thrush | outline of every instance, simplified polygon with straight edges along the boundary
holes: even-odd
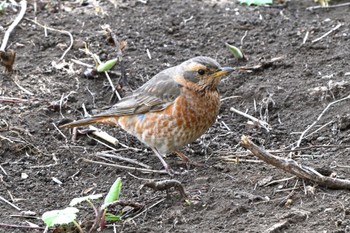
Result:
[[[69,128],[94,124],[107,124],[120,127],[130,134],[135,136],[142,142],[151,148],[169,174],[173,176],[173,171],[163,158],[168,152],[176,152],[183,160],[188,158],[178,151],[182,147],[193,142],[206,132],[215,122],[219,112],[220,102],[218,87],[222,76],[231,73],[235,69],[230,67],[221,67],[217,61],[209,57],[199,56],[188,60],[176,66],[164,70],[157,74],[130,95],[123,98],[109,109],[97,115],[62,125],[61,128]]]

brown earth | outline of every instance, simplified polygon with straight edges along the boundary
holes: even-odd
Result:
[[[291,1],[269,7],[243,6],[234,1],[172,1],[150,0],[145,3],[141,1],[117,1],[117,8],[113,7],[110,1],[101,1],[99,7],[88,4],[79,5],[63,0],[60,11],[54,1],[39,2],[35,13],[32,3],[28,5],[26,16],[50,27],[71,32],[74,39],[74,45],[64,58],[65,65],[59,60],[70,41],[68,35],[50,30],[46,38],[43,28],[24,18],[12,35],[8,47],[18,52],[14,74],[10,75],[2,71],[0,81],[0,95],[29,101],[12,102],[0,100],[0,147],[1,177],[0,195],[20,207],[20,212],[1,200],[0,223],[26,225],[26,220],[44,227],[41,219],[16,217],[23,211],[33,211],[38,218],[46,211],[65,208],[74,197],[106,192],[117,177],[121,177],[123,184],[121,199],[143,204],[149,209],[133,219],[115,223],[118,232],[350,232],[350,198],[348,190],[334,190],[300,179],[279,180],[291,177],[288,173],[259,161],[247,153],[239,144],[241,135],[248,135],[261,146],[269,150],[281,150],[280,156],[290,156],[302,164],[330,170],[341,178],[350,178],[349,160],[350,112],[348,99],[331,106],[307,133],[314,133],[302,140],[301,148],[310,147],[294,153],[288,153],[305,129],[317,119],[327,105],[350,94],[350,30],[349,7],[309,10],[305,9],[316,4],[312,1]],[[204,136],[183,150],[193,161],[200,162],[205,166],[188,169],[187,173],[174,177],[182,183],[192,203],[186,203],[177,192],[155,192],[148,188],[139,191],[139,187],[149,179],[163,180],[170,178],[166,175],[132,172],[107,166],[83,162],[82,157],[101,162],[96,153],[111,150],[84,135],[73,143],[68,130],[63,130],[64,137],[55,127],[62,118],[76,119],[84,117],[83,104],[90,113],[110,105],[111,90],[105,77],[87,78],[79,76],[84,67],[72,62],[72,58],[93,65],[92,57],[84,52],[84,43],[104,61],[116,57],[116,49],[107,42],[102,26],[107,24],[120,39],[129,43],[123,53],[128,86],[135,89],[161,70],[197,55],[212,56],[225,66],[251,66],[272,58],[286,56],[283,60],[253,72],[237,72],[223,80],[220,88],[223,99],[219,119]],[[138,160],[157,170],[163,167],[151,151],[131,136],[120,130],[100,126],[124,144],[141,150],[137,151],[117,146],[117,155]],[[230,111],[231,106],[270,123],[271,129],[269,133],[263,128],[248,126],[246,118]],[[248,62],[237,62],[224,45],[225,41],[241,47],[248,58]],[[16,12],[9,9],[0,16],[2,34],[16,16]],[[85,204],[80,211],[79,219],[84,221],[93,220],[93,214]],[[29,230],[1,227],[0,232],[43,232],[43,230]],[[116,66],[111,74],[113,83],[119,83],[120,66]],[[176,165],[178,158],[170,155],[166,160],[177,170],[187,170]],[[317,42],[312,42],[334,28],[338,23],[343,25]],[[224,156],[233,158],[232,164],[222,160]],[[283,227],[268,231],[279,222]],[[125,85],[120,91],[124,96],[128,89]],[[113,228],[109,227],[103,232],[113,232]],[[115,160],[118,164],[135,166]],[[31,93],[21,90],[16,83]],[[278,182],[264,185],[269,180]],[[302,42],[308,32],[307,41]]]

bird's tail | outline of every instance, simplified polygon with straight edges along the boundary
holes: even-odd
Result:
[[[79,120],[69,123],[64,124],[58,127],[63,128],[71,128],[76,127],[89,125],[94,124],[107,124],[116,125],[118,124],[117,119],[118,118],[112,117],[101,116],[97,116],[95,117],[91,117]]]

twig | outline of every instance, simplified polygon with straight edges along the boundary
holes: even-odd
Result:
[[[248,137],[243,135],[241,139],[241,146],[249,150],[257,157],[265,162],[285,171],[294,175],[300,178],[309,180],[314,182],[322,186],[335,189],[346,189],[350,190],[350,180],[339,179],[325,176],[321,174],[314,169],[310,167],[299,164],[294,160],[281,157],[273,155],[265,150],[259,147],[250,140],[249,141]]]
[[[71,59],[72,62],[78,64],[89,68],[93,68],[94,66],[90,64],[86,63],[80,61],[75,59]]]
[[[0,171],[1,169],[3,173],[7,176],[8,176],[8,174],[4,168],[3,168],[1,164],[0,165]]]
[[[17,225],[12,224],[0,223],[0,227],[5,228],[13,228],[28,229],[32,229],[45,230],[45,227],[33,226]]]
[[[5,197],[0,196],[0,200],[1,200],[6,203],[8,204],[14,208],[19,211],[21,211],[21,209],[15,205],[4,198]]]
[[[105,141],[113,145],[117,145],[119,144],[119,140],[105,132],[102,131],[95,127],[90,125],[89,128],[89,129],[92,130],[92,133],[90,133],[97,137],[104,140]]]
[[[11,97],[0,96],[0,103],[3,102],[18,103],[32,102],[34,100],[30,99],[23,99],[19,98]]]
[[[17,86],[19,88],[23,91],[29,95],[34,95],[34,94],[23,87],[17,82],[15,82],[17,81],[13,79],[14,82]]]
[[[124,86],[125,85],[127,85],[127,77],[124,65],[122,49],[121,43],[119,42],[118,38],[114,32],[109,28],[106,28],[106,30],[109,35],[113,41],[117,51],[116,52],[117,57],[119,65],[120,65],[121,79],[120,83]],[[122,99],[121,98],[118,92],[115,87],[115,91],[114,91],[117,96],[118,100]],[[111,101],[113,97],[112,95],[111,99]]]
[[[286,226],[291,222],[288,220],[284,220],[275,224],[263,231],[263,233],[273,233],[283,231],[281,230],[286,228]]]
[[[142,151],[142,150],[137,148],[131,147],[128,146],[120,142],[119,141],[119,140],[112,136],[106,133],[95,127],[90,125],[89,128],[92,132],[93,135],[110,143],[115,146],[119,144],[121,146],[127,149],[129,149],[135,151],[135,152]],[[95,138],[91,137],[100,143],[106,146],[115,150],[115,148],[109,146],[99,140]]]
[[[302,45],[303,44],[305,44],[307,40],[309,35],[309,31],[307,31],[303,39]]]
[[[259,160],[247,159],[231,158],[232,159],[228,158],[223,158],[222,160],[228,163],[234,163],[236,164],[245,162],[246,163],[260,163],[263,161]]]
[[[15,19],[12,23],[7,30],[4,35],[4,39],[3,40],[0,48],[0,52],[5,52],[6,46],[11,33],[14,29],[19,23],[22,19],[25,14],[27,6],[27,2],[26,0],[22,0],[20,3],[21,9],[19,13]]]
[[[350,2],[346,2],[348,3],[337,4],[335,5],[323,6],[319,5],[306,8],[306,10],[310,10],[311,11],[317,9],[327,9],[341,7],[350,6]]]
[[[32,22],[45,29],[46,31],[46,29],[57,32],[68,35],[70,38],[70,44],[67,49],[66,49],[62,55],[59,60],[63,60],[63,59],[68,52],[72,47],[73,45],[73,40],[74,42],[72,34],[68,31],[64,30],[60,30],[56,29],[46,26],[43,25],[39,23],[38,22],[28,18],[24,18],[27,20]]]
[[[270,66],[274,63],[278,61],[282,60],[286,57],[284,56],[279,56],[281,57],[276,57],[271,59],[267,61],[263,61],[258,64],[259,65],[249,66],[245,66],[237,67],[237,70],[241,71],[250,72],[256,71],[266,67]]]
[[[230,111],[231,111],[243,116],[251,120],[256,123],[262,127],[268,132],[272,129],[270,125],[266,122],[258,119],[252,116],[238,110],[232,107],[231,106]]]
[[[327,106],[318,117],[313,123],[304,130],[300,136],[299,141],[298,139],[297,143],[296,147],[299,147],[301,143],[302,140],[307,132],[317,123],[328,109],[333,105],[337,103],[345,100],[350,99],[350,95],[346,97],[335,101],[330,103],[330,104],[327,105]]]
[[[312,43],[315,43],[321,40],[330,34],[334,31],[335,31],[340,28],[343,24],[342,23],[338,23],[336,26],[320,37],[316,39],[313,40]]]
[[[128,172],[129,175],[136,179],[141,180],[153,181],[153,179],[146,178],[142,178],[132,174],[133,173]]]
[[[105,153],[99,152],[95,154],[97,155],[96,156],[106,157],[109,158],[113,158],[119,160],[128,162],[145,168],[148,169],[152,168],[151,167],[145,164],[133,159],[128,158],[124,158],[124,157],[112,154]]]
[[[83,158],[81,159],[85,162],[91,163],[98,164],[106,166],[110,166],[115,167],[122,169],[134,171],[137,171],[147,173],[153,173],[164,174],[168,174],[168,172],[164,170],[155,170],[140,168],[133,167],[120,165],[116,164],[112,164],[96,161],[91,160]]]
[[[248,33],[248,31],[246,30],[243,36],[240,41],[241,44],[240,45],[241,50],[243,48],[243,44],[244,40]]]
[[[220,102],[222,102],[228,100],[237,98],[241,98],[243,96],[230,96],[222,98],[221,97]]]
[[[158,201],[149,207],[144,209],[143,211],[131,218],[126,219],[125,222],[129,222],[133,220],[145,212],[156,206],[162,202],[166,200],[166,198],[162,198],[162,199]]]
[[[273,184],[274,184],[282,182],[291,180],[295,178],[295,176],[292,176],[292,177],[280,179],[278,180],[274,180],[267,183],[263,185],[264,187],[269,186]]]
[[[57,124],[53,123],[52,124],[54,127],[61,135],[62,136],[67,140],[67,138],[63,133],[56,125]]]
[[[106,77],[110,84],[112,88],[113,93],[117,96],[118,100],[121,100],[121,97],[119,93],[115,87],[107,71],[103,72],[105,73]]]
[[[10,143],[14,143],[15,142],[10,139],[4,136],[0,135],[0,139],[2,140],[6,140],[10,142]]]

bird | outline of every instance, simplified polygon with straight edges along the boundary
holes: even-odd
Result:
[[[185,146],[193,142],[206,132],[215,122],[219,113],[220,103],[220,96],[218,90],[218,86],[222,76],[227,75],[236,70],[231,67],[222,67],[215,59],[204,56],[198,56],[185,61],[178,65],[165,69],[154,76],[140,87],[106,110],[96,115],[59,126],[62,128],[70,128],[95,124],[106,124],[119,127],[135,137],[139,140],[152,149],[154,153],[158,158],[169,175],[173,176],[174,172],[163,158],[167,153],[176,152],[178,156],[184,160],[189,159],[178,150]]]

